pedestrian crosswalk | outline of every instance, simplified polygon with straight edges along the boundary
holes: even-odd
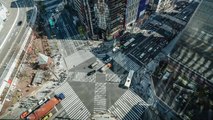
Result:
[[[118,63],[125,69],[128,71],[131,70],[137,71],[140,67],[139,65],[134,62],[128,57],[125,55],[121,53],[116,53],[118,54],[113,54],[113,56],[112,56],[114,60]]]
[[[126,76],[122,75],[118,76],[117,74],[106,74],[106,81],[112,83],[118,83],[126,78]]]
[[[75,119],[75,120],[79,119],[80,120],[84,120],[88,119],[91,114],[88,110],[84,105],[77,95],[71,87],[66,81],[64,84],[57,89],[56,88],[55,94],[64,93],[65,97],[65,99],[61,101],[61,104],[63,108],[66,112],[70,119]]]
[[[106,112],[106,83],[95,83],[95,89],[94,104],[94,113],[101,113]]]
[[[141,98],[135,93],[131,90],[127,90],[115,103],[114,105],[110,107],[108,111],[115,116],[120,120],[136,120],[140,119],[140,118],[145,111],[148,107],[148,104]]]
[[[67,39],[63,39],[62,41],[61,39],[61,43],[63,47],[63,49],[64,47],[67,53],[67,57],[68,56],[76,52],[76,51],[83,50],[91,50],[92,46],[90,46],[87,40],[77,40]]]
[[[53,119],[56,120],[60,120],[64,118],[68,118],[66,119],[71,118],[66,114],[68,113],[64,110],[63,110],[57,115],[58,116]]]
[[[95,82],[96,80],[96,74],[95,74],[88,76],[87,77],[87,73],[83,72],[69,72],[69,76],[70,76],[68,80],[70,81],[83,82]]]
[[[68,56],[76,52],[77,50],[71,42],[71,41],[66,40],[68,41],[65,40],[61,40],[61,44],[64,49],[66,52],[66,56]]]

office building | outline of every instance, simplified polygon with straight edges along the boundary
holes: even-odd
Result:
[[[203,0],[200,5],[199,7],[192,17],[182,34],[178,42],[171,55],[174,58],[192,70],[196,72],[201,76],[203,80],[208,80],[212,85],[213,83],[213,40],[212,42],[213,36],[213,16],[211,16],[211,15],[213,11],[213,1],[211,0]]]
[[[127,0],[126,8],[125,23],[127,27],[130,23],[131,24],[135,22],[137,18],[137,14],[140,0]]]
[[[102,39],[106,40],[107,39],[111,39],[112,37],[117,35],[125,26],[125,14],[126,0],[76,0],[74,3],[75,8],[78,13],[79,18],[81,22],[85,27],[88,35],[89,36],[93,39]]]
[[[149,1],[148,4],[148,5],[147,9],[150,11],[156,11],[158,4],[159,0],[147,0]]]

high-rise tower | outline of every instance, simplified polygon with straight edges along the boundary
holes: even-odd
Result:
[[[213,1],[211,0],[203,0],[194,15],[191,19],[180,37],[178,42],[171,55],[171,56],[191,69],[199,73],[203,78],[204,79],[209,80],[213,85],[213,39],[213,16],[211,16],[211,15],[213,11]]]
[[[125,25],[125,16],[126,0],[76,0],[75,2],[74,0],[74,5],[78,13],[79,18],[81,22],[86,28],[88,35],[93,39],[104,39],[108,38],[109,39],[117,34],[120,30],[124,29]]]

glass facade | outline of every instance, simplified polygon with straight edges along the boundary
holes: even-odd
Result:
[[[192,17],[182,34],[174,50],[173,49],[172,57],[174,58],[188,67],[193,70],[197,72],[212,83],[213,83],[213,32],[213,16],[211,15],[213,12],[213,1],[211,0],[203,0],[197,10]]]

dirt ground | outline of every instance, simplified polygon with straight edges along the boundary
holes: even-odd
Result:
[[[36,73],[37,69],[33,69],[32,64],[36,62],[37,62],[38,54],[38,53],[42,53],[48,55],[46,54],[50,55],[50,52],[47,39],[46,38],[44,39],[40,38],[36,38],[36,36],[33,36],[32,39],[32,44],[28,46],[27,52],[26,55],[26,60],[25,58],[23,65],[22,63],[23,68],[22,71],[19,71],[19,75],[17,76],[19,79],[18,83],[17,83],[16,87],[12,92],[10,101],[6,101],[2,109],[2,111],[0,114],[1,115],[6,112],[8,112],[9,108],[15,103],[21,100],[21,98],[25,98],[25,97],[30,95],[31,93],[39,88],[39,86],[31,86],[30,83],[31,83],[33,79],[33,75]]]

